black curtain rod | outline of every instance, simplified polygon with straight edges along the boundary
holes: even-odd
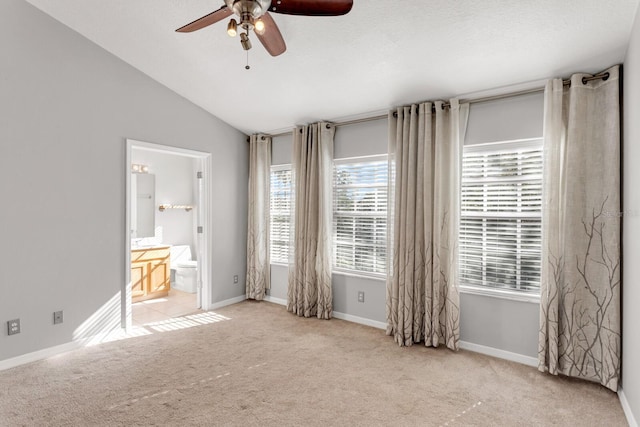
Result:
[[[537,88],[526,90],[499,95],[470,99],[466,99],[460,100],[460,104],[467,103],[479,103],[502,99],[522,95],[544,91],[544,87]],[[610,77],[610,72],[604,72],[588,77],[584,76],[581,80],[583,85],[591,81],[601,79],[605,81]],[[571,79],[563,79],[563,86],[571,86]],[[442,103],[442,109],[450,107],[450,103]],[[432,112],[435,112],[435,105],[432,105]],[[397,117],[397,112],[394,112],[392,116]]]
[[[464,99],[460,100],[460,103],[479,103],[508,98],[516,96],[544,91],[545,87],[540,87],[521,91],[498,95],[471,99]],[[382,119],[389,116],[386,114],[367,118],[351,120],[329,124],[327,123],[327,129],[332,125],[337,126],[341,126],[364,122]],[[601,79],[605,81],[610,77],[610,72],[602,72],[589,77],[583,77],[581,81],[584,85],[590,81]],[[284,136],[293,132],[294,130],[272,135],[266,135],[271,137]],[[571,79],[563,79],[563,86],[571,86]],[[442,109],[450,107],[450,103],[442,103]],[[435,112],[435,105],[432,104],[432,112]],[[397,112],[394,111],[392,116],[397,117]],[[264,134],[260,139],[265,140],[266,136]],[[250,140],[248,137],[247,142]]]

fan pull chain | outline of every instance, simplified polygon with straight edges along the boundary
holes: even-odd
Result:
[[[247,49],[246,53],[247,57],[247,63],[245,67],[246,70],[250,70],[249,59],[249,52]]]

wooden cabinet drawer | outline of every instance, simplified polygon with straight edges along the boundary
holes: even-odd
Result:
[[[153,260],[164,259],[169,259],[170,255],[170,251],[169,246],[165,248],[139,249],[135,249],[131,251],[131,263],[140,262]]]

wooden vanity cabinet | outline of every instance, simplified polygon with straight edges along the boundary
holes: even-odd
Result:
[[[132,302],[134,302],[166,296],[170,289],[170,246],[159,247],[132,249],[131,254],[131,282]]]

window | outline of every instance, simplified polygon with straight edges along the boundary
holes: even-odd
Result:
[[[270,261],[273,263],[288,263],[289,257],[292,191],[291,180],[291,168],[288,164],[284,166],[272,166],[270,178]]]
[[[466,146],[464,150],[462,173],[462,192],[460,238],[460,271],[462,284],[466,286],[539,294],[540,282],[541,251],[542,139],[511,142],[483,144]]]
[[[335,161],[334,178],[334,266],[337,271],[346,271],[379,275],[384,274],[386,269],[386,253],[388,164],[386,155],[371,157],[339,160]]]

